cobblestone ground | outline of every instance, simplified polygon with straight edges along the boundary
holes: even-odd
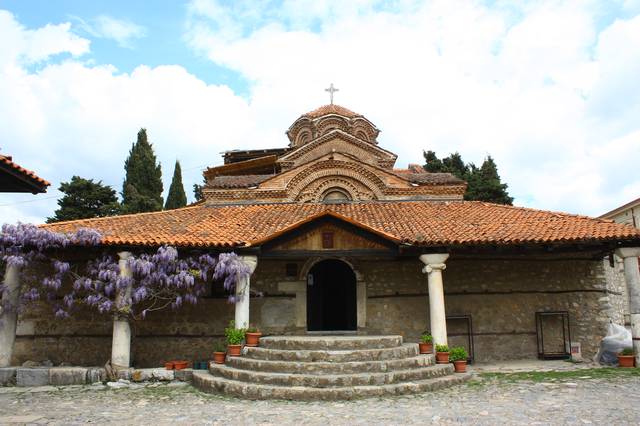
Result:
[[[350,402],[316,402],[246,401],[201,393],[190,386],[183,383],[135,385],[120,389],[112,389],[103,385],[35,388],[0,388],[0,423],[63,424],[106,423],[115,424],[167,424],[172,423],[195,424],[367,424],[529,424],[640,424],[640,376],[637,371],[621,373],[609,370],[584,370],[578,373],[547,373],[483,374],[467,384],[447,390],[408,397],[363,400]]]

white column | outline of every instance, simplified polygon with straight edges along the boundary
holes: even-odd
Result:
[[[6,292],[0,296],[4,302],[11,306],[11,309],[3,310],[0,305],[0,367],[6,367],[10,366],[15,343],[17,323],[17,310],[20,294],[20,268],[12,265],[7,265],[4,278],[4,284],[6,287]]]
[[[446,267],[445,263],[450,254],[443,254],[425,254],[420,256],[420,260],[426,265],[423,269],[423,272],[428,274],[429,309],[430,311],[430,330],[433,337],[434,344],[448,345],[447,339],[446,318],[442,272]]]
[[[115,314],[113,322],[112,347],[111,363],[114,369],[123,368],[128,368],[130,364],[131,329],[127,315],[119,315]],[[132,273],[127,263],[127,261],[132,254],[129,252],[118,252],[119,260],[120,277],[131,277]],[[124,289],[118,289],[116,295],[116,305],[119,305],[131,297],[131,285]]]
[[[638,259],[640,256],[640,247],[622,248],[616,250],[616,254],[623,259],[624,265],[624,272],[628,296],[632,338],[633,338],[633,345],[636,361],[636,366],[640,366],[640,273]]]
[[[249,267],[249,274],[245,275],[239,275],[237,280],[236,287],[235,319],[235,324],[236,328],[248,328],[250,317],[250,276],[254,271],[257,265],[257,256],[240,256],[240,260]]]

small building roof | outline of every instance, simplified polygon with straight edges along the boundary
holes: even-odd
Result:
[[[640,198],[638,198],[634,200],[629,202],[606,213],[598,217],[601,218],[606,219],[610,219],[617,215],[618,214],[628,209],[640,206]]]
[[[6,192],[43,193],[45,192],[50,183],[36,175],[33,171],[24,168],[12,161],[12,157],[0,154],[0,192]]]
[[[406,201],[402,202],[368,202],[337,204],[310,203],[306,204],[289,203],[215,206],[204,204],[166,211],[62,222],[42,226],[53,231],[68,232],[84,227],[96,229],[103,234],[102,242],[106,245],[156,246],[166,244],[184,247],[234,248],[255,246],[321,217],[330,216],[385,237],[397,243],[424,247],[486,245],[513,245],[624,242],[640,243],[640,230],[610,221],[581,216],[473,201],[438,202],[428,201]]]

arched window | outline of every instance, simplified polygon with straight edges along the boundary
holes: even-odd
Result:
[[[339,188],[331,188],[325,192],[323,198],[323,202],[330,203],[338,203],[348,201],[352,200],[351,199],[350,195],[345,191]]]

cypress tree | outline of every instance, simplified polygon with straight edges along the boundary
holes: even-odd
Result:
[[[47,223],[68,220],[72,220],[117,215],[120,211],[120,206],[117,199],[115,190],[109,186],[103,185],[101,181],[95,182],[91,179],[84,179],[78,176],[73,176],[70,182],[61,182],[59,189],[64,195],[58,202],[59,208],[54,212],[54,216],[47,219]]]
[[[165,205],[165,210],[169,210],[186,206],[187,200],[182,181],[181,171],[181,167],[179,161],[176,161],[172,181],[169,190]]]
[[[478,168],[472,165],[467,191],[464,197],[467,200],[477,200],[490,202],[500,204],[512,205],[513,198],[508,195],[507,188],[509,185],[502,183],[495,163],[490,155],[484,161],[481,167]]]
[[[162,194],[163,189],[161,168],[160,164],[156,164],[156,157],[154,153],[152,145],[148,142],[147,137],[146,129],[142,128],[138,133],[136,143],[132,145],[129,155],[125,162],[125,167],[126,174],[122,192],[123,202],[122,201],[123,210],[128,213],[135,213],[162,210],[163,201]]]

